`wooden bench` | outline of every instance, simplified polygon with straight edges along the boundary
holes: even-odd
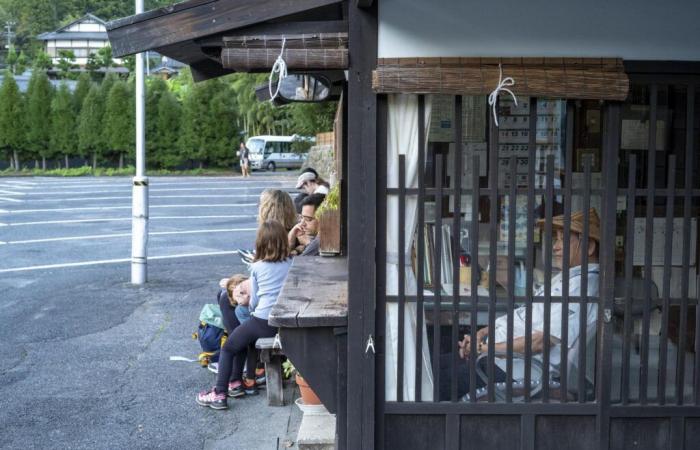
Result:
[[[261,338],[256,341],[256,349],[260,350],[260,357],[265,366],[266,386],[268,405],[273,406],[284,406],[282,363],[282,358],[284,355],[279,338],[272,337],[270,338]]]

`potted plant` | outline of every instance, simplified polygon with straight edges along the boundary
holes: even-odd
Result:
[[[293,373],[296,377],[296,382],[299,387],[303,405],[321,405],[321,401],[306,381],[296,369],[288,358],[282,365],[285,378],[290,378]]]
[[[322,256],[334,256],[340,254],[341,247],[340,244],[340,228],[341,224],[340,209],[340,185],[338,182],[330,191],[326,198],[317,211],[316,216],[319,221],[319,232],[320,246],[319,251]]]

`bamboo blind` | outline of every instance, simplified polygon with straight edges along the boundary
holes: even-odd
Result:
[[[299,69],[312,70],[345,69],[348,67],[348,49],[285,49],[283,57],[289,70]],[[221,54],[222,63],[223,67],[240,71],[247,71],[264,69],[268,70],[272,67],[280,53],[280,49],[243,49],[223,48]]]
[[[487,95],[497,86],[499,79],[499,62],[502,66],[504,77],[512,77],[516,84],[510,88],[518,96],[570,98],[581,99],[623,100],[628,96],[629,82],[621,59],[567,58],[388,58],[378,60],[378,67],[373,73],[373,89],[378,93],[405,93]]]
[[[321,33],[317,34],[303,34],[283,36],[236,36],[223,38],[224,46],[221,51],[221,59],[223,67],[243,71],[270,69],[279,55],[284,41],[284,49],[283,57],[289,69],[317,70],[346,69],[348,65],[347,33]]]

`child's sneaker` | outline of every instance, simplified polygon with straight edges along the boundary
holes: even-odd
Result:
[[[228,409],[226,393],[217,393],[214,387],[210,390],[201,392],[196,396],[196,401],[199,405],[212,408],[218,410]]]
[[[246,395],[258,395],[258,390],[253,381],[246,380],[246,382],[242,383],[240,381],[236,381],[229,383],[228,394],[229,397],[237,398]]]
[[[266,378],[265,369],[263,368],[257,368],[255,371],[255,383],[258,388],[263,389],[266,387]]]

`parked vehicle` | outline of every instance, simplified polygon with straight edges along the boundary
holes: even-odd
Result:
[[[306,144],[312,143],[314,139],[302,137],[296,135],[290,136],[265,136],[255,136],[248,139],[246,145],[250,151],[250,163],[251,169],[256,170],[265,169],[263,170],[274,171],[279,168],[292,169],[297,169],[301,168],[308,155],[308,151],[302,151]],[[298,145],[294,144],[301,141],[304,144]]]

